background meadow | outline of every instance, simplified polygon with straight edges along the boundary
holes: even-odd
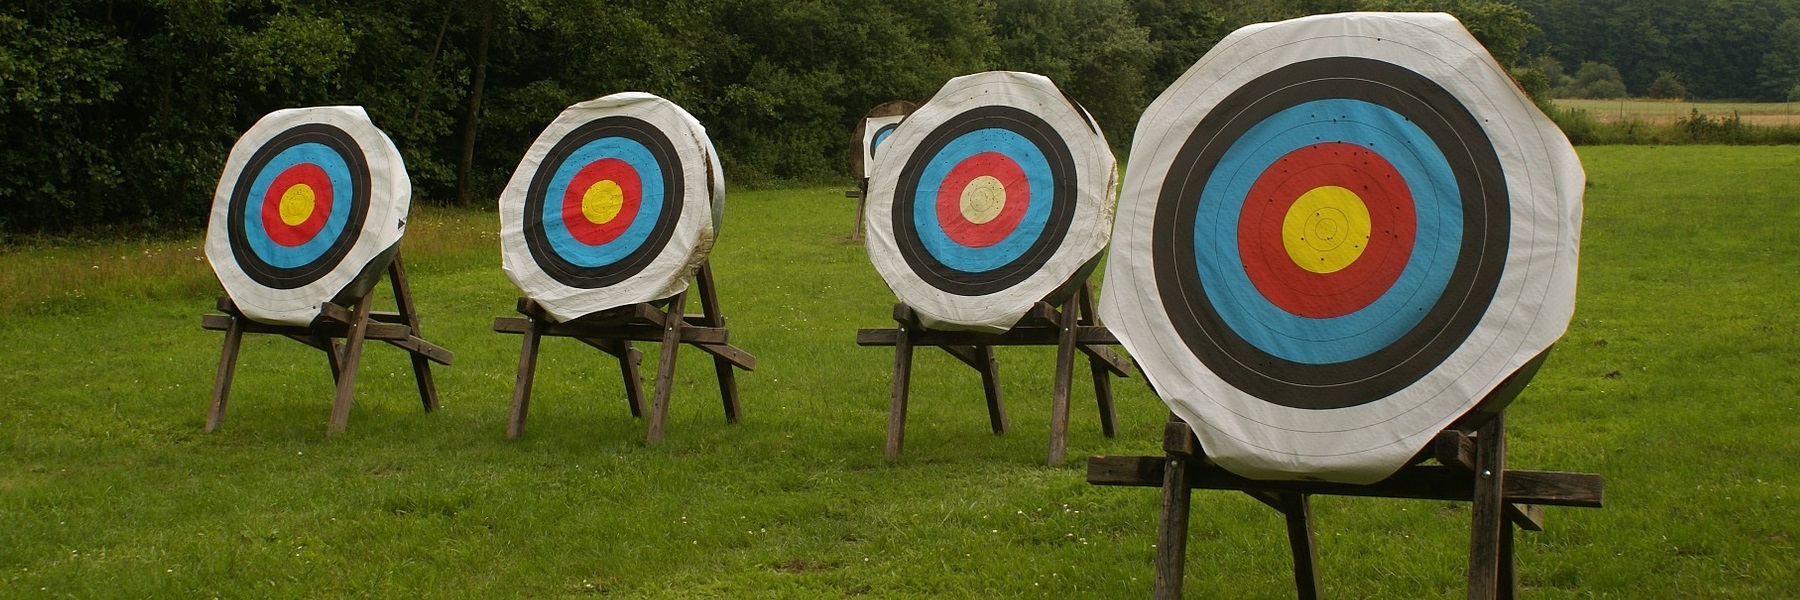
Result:
[[[222,335],[198,327],[219,291],[194,237],[133,242],[18,242],[0,255],[0,597],[417,597],[1143,597],[1149,593],[1157,501],[1155,490],[1090,487],[1083,479],[1086,455],[1157,453],[1165,410],[1139,377],[1117,383],[1120,436],[1101,437],[1084,369],[1077,374],[1068,465],[1045,467],[1052,348],[1007,348],[999,351],[1012,432],[989,435],[977,375],[941,352],[920,352],[904,457],[892,465],[882,459],[892,349],[855,347],[855,328],[888,325],[891,296],[850,234],[855,206],[834,186],[732,193],[713,262],[734,342],[760,358],[757,371],[740,376],[746,419],[726,425],[704,355],[684,347],[666,442],[646,447],[609,357],[565,338],[546,341],[524,439],[503,439],[520,339],[491,332],[492,317],[510,314],[517,291],[501,272],[495,213],[418,205],[403,249],[428,338],[457,352],[454,366],[436,369],[443,408],[422,413],[403,352],[374,344],[366,354],[348,434],[324,437],[332,385],[323,355],[284,338],[247,336],[223,429],[201,433]],[[1788,597],[1800,589],[1800,408],[1800,234],[1800,147],[1596,147],[1580,150],[1589,175],[1578,308],[1568,334],[1509,415],[1510,463],[1520,468],[1597,472],[1607,476],[1606,509],[1550,509],[1548,531],[1520,534],[1520,581],[1528,597]],[[1460,597],[1469,510],[1458,503],[1318,497],[1314,505],[1326,593],[1333,597]],[[1241,493],[1196,491],[1187,587],[1194,597],[1291,598],[1286,540],[1276,514]]]

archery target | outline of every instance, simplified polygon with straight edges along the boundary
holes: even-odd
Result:
[[[1386,477],[1506,378],[1561,337],[1572,314],[1584,173],[1569,142],[1453,17],[1441,14],[1348,13],[1246,27],[1226,38],[1150,106],[1139,121],[1100,312],[1173,410],[1193,426],[1213,460],[1245,476],[1371,482]]]
[[[666,298],[686,288],[688,276],[708,257],[722,215],[724,184],[717,156],[698,121],[670,101],[645,93],[621,93],[570,106],[544,130],[525,156],[501,196],[503,267],[514,282],[554,317],[564,321],[617,306]]]
[[[215,193],[205,250],[216,275],[237,307],[250,319],[269,323],[308,324],[317,316],[320,304],[343,296],[358,297],[368,292],[390,260],[402,235],[410,201],[410,185],[401,156],[386,135],[374,127],[361,107],[318,107],[276,111],[259,120],[232,148]]]
[[[890,101],[878,105],[871,109],[853,131],[852,142],[858,147],[858,151],[852,155],[852,169],[866,180],[870,178],[875,164],[874,159],[875,154],[889,139],[901,122],[918,107],[913,103],[905,101]]]
[[[1034,303],[1061,293],[1073,277],[1091,266],[1108,241],[1116,184],[1114,159],[1101,133],[1087,113],[1042,76],[1012,72],[992,72],[953,78],[938,94],[901,123],[882,146],[870,181],[867,244],[872,261],[901,301],[913,307],[928,327],[999,331],[1010,328]]]

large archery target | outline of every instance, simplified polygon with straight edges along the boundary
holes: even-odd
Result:
[[[1100,312],[1173,410],[1194,427],[1210,457],[1238,473],[1255,477],[1371,482],[1389,475],[1440,431],[1561,336],[1573,312],[1583,175],[1573,148],[1458,22],[1444,14],[1350,13],[1247,27],[1226,38],[1150,106],[1140,122],[1126,178]]]
[[[570,106],[544,130],[525,156],[501,196],[503,267],[517,285],[559,320],[568,320],[609,308],[670,297],[685,288],[689,276],[705,259],[715,238],[723,203],[723,175],[703,127],[688,113],[665,99],[642,93],[622,93]]]
[[[914,308],[928,326],[947,329],[1006,330],[1034,304],[1064,290],[1070,279],[1091,265],[1108,241],[1116,185],[1114,157],[1089,115],[1042,76],[1010,72],[992,72],[954,78],[932,99],[905,119],[881,146],[869,185],[868,248],[873,263],[900,300]]]
[[[384,269],[403,233],[410,202],[410,183],[401,157],[391,141],[371,123],[361,107],[317,107],[277,111],[266,116],[240,137],[229,155],[216,190],[207,235],[206,253],[213,269],[234,303],[248,318],[269,323],[308,324],[317,316],[320,304],[346,295],[361,296],[376,279],[368,275]]]

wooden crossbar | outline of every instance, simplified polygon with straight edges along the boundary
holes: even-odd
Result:
[[[521,353],[507,435],[510,440],[522,436],[531,397],[536,365],[543,337],[564,337],[578,340],[617,358],[626,390],[627,403],[634,418],[644,416],[642,387],[638,369],[644,355],[633,342],[660,342],[661,354],[653,385],[653,397],[646,438],[649,443],[660,443],[664,434],[678,348],[685,343],[712,355],[727,423],[735,423],[742,417],[736,382],[736,370],[754,371],[757,358],[732,344],[719,303],[709,261],[698,269],[693,287],[700,296],[702,314],[686,315],[687,290],[659,301],[617,307],[569,321],[558,322],[531,298],[520,298],[517,309],[524,317],[497,316],[492,327],[496,332],[522,335]]]
[[[264,323],[247,318],[229,298],[220,297],[215,305],[223,314],[202,315],[201,328],[226,332],[205,427],[206,432],[216,431],[222,424],[243,335],[248,333],[281,335],[326,353],[336,390],[327,432],[335,435],[346,430],[364,341],[373,339],[405,350],[409,353],[423,409],[428,412],[436,410],[439,401],[429,364],[450,365],[454,357],[452,352],[421,337],[418,317],[401,258],[396,254],[386,272],[395,296],[397,311],[372,311],[373,292],[363,295],[352,308],[330,302],[322,303],[318,317],[309,325],[289,325]]]
[[[1504,410],[1500,410],[1471,435],[1455,428],[1442,431],[1415,461],[1383,480],[1372,484],[1250,479],[1230,472],[1208,460],[1189,426],[1172,415],[1165,429],[1164,456],[1096,456],[1089,459],[1087,479],[1093,485],[1162,487],[1162,499],[1154,564],[1153,598],[1174,599],[1181,597],[1192,489],[1242,491],[1282,513],[1288,531],[1296,589],[1300,598],[1318,598],[1321,590],[1309,501],[1313,494],[1472,502],[1468,589],[1470,599],[1512,598],[1516,587],[1513,538],[1515,528],[1536,531],[1544,529],[1544,505],[1599,508],[1604,500],[1604,479],[1596,474],[1507,469],[1505,462]],[[1516,395],[1516,388],[1497,391]],[[1417,464],[1434,458],[1439,464]]]
[[[1076,352],[1087,355],[1104,436],[1115,437],[1116,425],[1110,377],[1129,377],[1130,362],[1107,346],[1119,341],[1097,321],[1091,287],[1085,283],[1060,307],[1039,301],[1009,331],[994,333],[926,329],[912,309],[904,304],[896,304],[894,311],[895,328],[865,328],[857,331],[856,344],[867,347],[895,347],[886,454],[888,460],[897,460],[903,447],[914,348],[922,346],[942,349],[981,374],[992,430],[997,436],[1006,433],[1008,423],[998,379],[998,364],[992,349],[997,346],[1056,346],[1057,352],[1051,407],[1051,429],[1047,463],[1058,466],[1065,460],[1069,409]]]

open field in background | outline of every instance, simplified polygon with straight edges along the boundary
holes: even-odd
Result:
[[[665,444],[645,447],[606,357],[571,340],[547,340],[525,439],[502,439],[520,342],[488,330],[493,316],[510,314],[517,291],[500,271],[494,213],[417,208],[404,250],[428,337],[456,351],[456,365],[438,370],[443,410],[421,414],[402,352],[373,344],[366,355],[348,435],[324,438],[331,386],[323,355],[288,340],[248,336],[224,429],[200,433],[222,335],[197,326],[218,290],[194,240],[13,249],[0,258],[0,597],[917,597],[1147,597],[1158,492],[1085,484],[1082,456],[1156,453],[1165,409],[1138,378],[1118,384],[1120,437],[1101,437],[1085,376],[1078,374],[1067,466],[1045,468],[1051,348],[1000,351],[1013,432],[990,436],[977,376],[941,352],[921,353],[904,459],[889,465],[881,457],[892,350],[854,347],[854,328],[887,324],[892,297],[849,234],[853,208],[836,187],[733,193],[714,262],[734,342],[760,357],[759,370],[741,377],[746,420],[727,426],[712,388],[710,363],[685,347]],[[1800,147],[1582,147],[1589,178],[1579,303],[1572,329],[1509,416],[1510,463],[1520,468],[1598,472],[1608,477],[1607,509],[1550,509],[1548,532],[1520,534],[1519,574],[1527,598],[1791,597],[1800,586],[1800,288],[1793,283],[1800,266]],[[1318,497],[1314,503],[1327,596],[1401,598],[1463,596],[1468,508],[1455,503]],[[1196,492],[1188,573],[1192,597],[1292,598],[1285,535],[1276,514],[1241,493]]]
[[[1610,123],[1636,120],[1651,125],[1673,125],[1679,120],[1691,118],[1696,110],[1702,115],[1716,119],[1728,119],[1736,114],[1746,125],[1762,127],[1800,126],[1800,102],[1727,102],[1642,99],[1557,99],[1552,102],[1559,107],[1585,110],[1595,119],[1603,123]]]

